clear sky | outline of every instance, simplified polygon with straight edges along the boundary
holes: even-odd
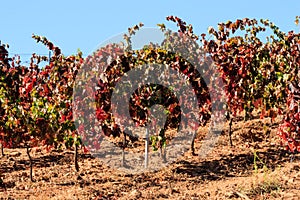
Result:
[[[0,29],[0,40],[10,45],[9,51],[11,56],[15,54],[20,54],[23,61],[28,60],[28,55],[34,52],[42,54],[48,54],[48,50],[40,44],[36,44],[31,37],[32,33],[45,36],[61,48],[65,55],[75,54],[79,47],[85,55],[90,54],[102,42],[117,34],[127,31],[127,28],[139,23],[143,22],[146,27],[155,27],[157,23],[163,23],[172,28],[171,23],[166,21],[165,17],[169,15],[176,15],[194,26],[195,33],[199,35],[204,32],[206,33],[209,26],[215,26],[219,23],[246,17],[259,19],[262,18],[271,20],[285,32],[293,29],[299,32],[300,28],[294,24],[295,15],[300,15],[300,0],[254,0],[244,1],[240,0],[216,1],[205,1],[199,0],[191,1],[187,0],[183,1],[172,0],[124,1],[108,0],[104,1],[98,0],[71,1],[65,0],[51,0],[47,1],[37,0],[2,0],[0,3],[1,12]]]

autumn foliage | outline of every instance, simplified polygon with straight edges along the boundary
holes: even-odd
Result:
[[[128,43],[123,49],[116,45],[109,45],[96,51],[96,56],[83,58],[81,52],[70,56],[64,56],[59,48],[44,37],[33,35],[33,39],[45,45],[53,53],[50,59],[33,53],[30,66],[23,66],[19,58],[15,57],[9,62],[0,61],[0,141],[4,148],[47,146],[49,148],[71,148],[75,143],[75,146],[83,146],[82,139],[85,135],[77,134],[88,128],[83,125],[76,128],[75,120],[73,114],[75,100],[78,106],[83,99],[73,99],[73,88],[78,71],[83,64],[88,62],[92,63],[98,61],[111,51],[117,52],[110,61],[102,60],[98,66],[102,67],[109,65],[105,70],[106,81],[95,80],[98,88],[94,95],[97,106],[96,117],[102,127],[103,137],[112,135],[117,138],[124,131],[117,126],[111,113],[110,103],[111,93],[116,83],[125,73],[139,65],[148,63],[167,64],[187,76],[197,96],[200,117],[199,124],[204,125],[209,121],[211,112],[211,104],[208,87],[195,68],[182,57],[171,52],[158,48],[154,45],[149,45],[138,51],[133,51],[130,47],[130,37],[143,26],[141,24],[129,29],[129,33],[125,38]],[[299,70],[300,60],[300,34],[293,31],[285,33],[268,20],[244,19],[218,24],[218,30],[210,27],[207,34],[196,35],[193,31],[193,27],[177,17],[169,16],[167,20],[177,23],[179,35],[189,38],[196,43],[198,48],[206,52],[205,58],[211,60],[219,73],[225,86],[226,108],[228,119],[235,117],[237,113],[245,112],[245,119],[251,118],[251,114],[254,109],[259,111],[261,118],[266,117],[274,118],[279,115],[283,116],[283,120],[278,130],[278,136],[282,139],[282,143],[292,151],[300,151],[300,101],[300,74]],[[170,90],[153,85],[149,85],[136,91],[132,96],[130,103],[130,112],[137,125],[143,126],[147,121],[147,114],[144,110],[156,103],[163,104],[168,112],[167,128],[177,128],[180,117],[180,106],[177,99]],[[167,45],[167,40],[172,38],[164,24],[159,24],[162,31],[168,36],[163,45]],[[266,41],[261,38],[260,33],[269,30],[273,33],[268,36]],[[98,142],[93,141],[93,145],[101,148],[100,137]],[[171,96],[168,101],[158,99],[165,96]],[[45,66],[39,66],[43,60],[48,62]],[[196,48],[187,43],[186,49]],[[82,88],[87,92],[91,88]]]

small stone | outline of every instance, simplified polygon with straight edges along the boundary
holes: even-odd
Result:
[[[288,180],[288,183],[293,183],[294,182],[294,178],[292,178]]]

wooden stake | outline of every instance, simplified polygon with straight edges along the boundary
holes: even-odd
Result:
[[[75,169],[78,173],[79,171],[78,156],[78,147],[76,143],[75,142],[75,146],[74,159]]]

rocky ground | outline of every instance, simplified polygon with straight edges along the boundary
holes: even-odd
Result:
[[[95,158],[89,154],[80,153],[79,158],[80,172],[74,172],[73,151],[56,151],[48,152],[42,149],[33,149],[31,153],[34,160],[33,174],[34,182],[29,181],[29,161],[25,149],[5,149],[5,156],[0,158],[0,175],[4,181],[0,185],[0,199],[134,199],[300,199],[300,153],[293,154],[286,151],[279,145],[279,139],[276,134],[277,121],[270,125],[270,119],[262,120],[258,118],[245,122],[237,117],[233,124],[233,147],[229,146],[227,130],[221,135],[215,148],[204,158],[193,155],[188,151],[173,163],[155,172],[147,172],[135,174],[131,174],[109,167],[101,159]],[[209,129],[206,127],[199,130],[195,147],[197,152],[200,148],[202,139]],[[143,143],[137,147],[143,150]]]

